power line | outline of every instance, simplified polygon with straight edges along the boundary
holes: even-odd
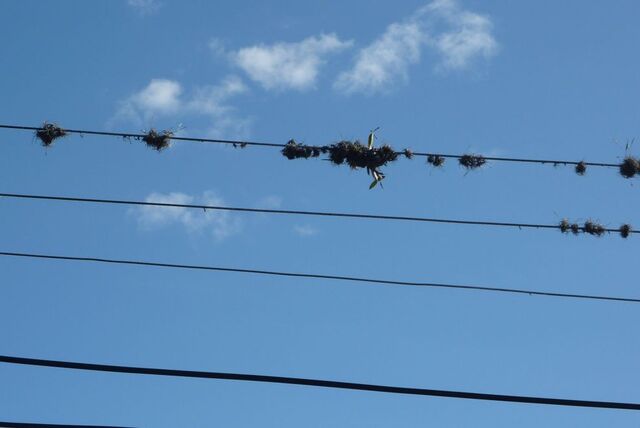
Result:
[[[72,197],[15,193],[0,193],[0,197],[23,199],[105,204],[141,206],[167,207],[210,210],[217,210],[241,212],[312,216],[365,219],[376,220],[420,222],[442,223],[449,224],[490,226],[519,228],[552,229],[561,230],[561,225],[525,223],[467,220],[406,216],[366,214],[362,213],[350,213],[321,211],[291,210],[259,208],[236,207],[216,205],[184,204],[131,200]],[[620,229],[608,228],[603,228],[603,232],[620,232]],[[640,232],[636,230],[629,230],[628,233],[636,234]],[[579,231],[585,231],[585,227],[579,227]]]
[[[18,422],[14,422],[0,421],[0,427],[3,428],[125,428],[127,427],[115,426],[93,425],[83,425],[61,424],[30,423]]]
[[[431,389],[392,386],[336,381],[303,378],[247,374],[183,370],[122,366],[38,359],[8,356],[0,355],[0,362],[33,366],[116,373],[211,379],[270,383],[327,388],[414,395],[517,403],[613,409],[630,410],[640,410],[640,404],[619,402],[582,400],[526,396],[506,395]]]
[[[484,160],[493,161],[519,163],[552,164],[550,165],[579,165],[601,167],[619,168],[620,164],[613,163],[595,162],[575,161],[551,159],[514,158],[510,157],[483,157]],[[171,136],[171,140],[190,142],[228,144],[236,146],[256,146],[284,148],[287,144],[261,142],[240,140],[233,140],[202,138]],[[144,139],[148,134],[134,133],[113,132],[73,129],[66,129],[65,127],[64,131],[69,134],[91,135],[104,136],[113,136],[127,138]],[[448,158],[461,159],[466,155],[419,152],[411,152],[412,156],[426,157],[433,156],[439,156],[443,158]],[[0,124],[0,128],[8,129],[37,131],[45,129],[42,127],[38,127],[14,125]],[[323,146],[307,146],[311,148],[320,148]],[[403,154],[406,152],[397,152],[397,154]]]
[[[440,283],[404,281],[348,276],[304,273],[226,267],[184,264],[164,263],[135,260],[114,259],[57,255],[1,251],[0,256],[71,261],[86,262],[168,268],[211,271],[265,275],[274,276],[345,281],[389,285],[427,287],[466,290],[522,294],[555,297],[636,303],[640,303],[640,299],[608,296],[551,292],[483,286],[447,284]]]

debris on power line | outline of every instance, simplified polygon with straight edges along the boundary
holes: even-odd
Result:
[[[579,175],[585,175],[587,169],[587,165],[584,161],[580,161],[575,167],[575,172]]]
[[[445,159],[443,156],[439,155],[429,154],[427,157],[427,162],[435,167],[440,167],[445,164]]]
[[[600,224],[597,223],[590,220],[589,220],[585,222],[584,227],[584,232],[595,236],[601,236],[606,232],[606,228]]]
[[[413,157],[413,151],[407,148],[403,152],[404,156],[408,159],[412,159]]]
[[[468,169],[474,169],[478,168],[482,166],[486,163],[486,159],[482,155],[468,154],[463,154],[459,159],[459,164]]]
[[[374,131],[370,132],[367,147],[359,141],[343,140],[331,145],[325,146],[310,146],[298,143],[293,139],[289,141],[281,151],[282,155],[290,160],[303,158],[318,157],[322,154],[328,154],[328,160],[336,165],[341,165],[345,163],[353,169],[363,168],[374,177],[374,180],[369,187],[373,188],[386,177],[379,169],[389,163],[397,160],[399,154],[403,154],[406,158],[411,158],[413,154],[412,150],[407,149],[402,152],[396,152],[390,145],[383,145],[379,147],[374,147],[373,145],[375,138]]]
[[[48,147],[57,139],[66,136],[67,132],[56,124],[52,123],[44,122],[41,129],[36,130],[36,137],[40,139],[44,147]]]
[[[629,224],[624,224],[620,227],[619,231],[622,238],[628,238],[633,230],[631,225]]]
[[[640,173],[640,161],[632,156],[627,156],[624,160],[620,165],[619,170],[621,175],[626,178],[633,178],[635,175]]]
[[[317,157],[321,154],[321,149],[317,147],[309,146],[297,143],[295,140],[291,139],[287,143],[281,152],[286,157],[290,160],[302,158],[306,159],[310,157]]]
[[[566,233],[571,232],[575,235],[579,234],[581,231],[581,227],[576,223],[571,223],[565,218],[560,222],[559,227],[562,233]]]
[[[174,134],[172,131],[166,130],[159,132],[154,129],[150,129],[143,137],[139,138],[147,144],[147,146],[152,148],[155,150],[160,151],[169,147],[170,141]]]

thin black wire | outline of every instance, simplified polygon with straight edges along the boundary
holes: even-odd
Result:
[[[187,204],[152,202],[132,200],[87,198],[13,193],[0,193],[0,197],[23,199],[89,203],[140,206],[169,207],[208,210],[218,210],[242,212],[296,215],[330,217],[367,219],[397,221],[426,222],[468,225],[474,225],[506,227],[548,229],[560,229],[559,225],[486,221],[464,220],[403,216],[354,213],[348,213],[317,211],[290,210],[257,208],[236,207],[213,205]],[[619,229],[605,228],[605,232],[619,232]],[[630,233],[640,233],[636,230],[631,230]],[[579,229],[584,231],[584,226]]]
[[[0,355],[0,362],[34,366],[117,373],[180,377],[270,383],[340,389],[426,396],[518,403],[531,404],[613,409],[630,410],[640,410],[640,404],[619,402],[583,400],[495,394],[391,386],[326,380],[264,375],[166,369],[97,364],[26,358]]]
[[[54,424],[34,423],[14,422],[0,421],[0,427],[5,428],[126,428],[128,427],[116,426],[92,425],[83,425],[61,424]]]
[[[587,166],[602,167],[610,167],[619,168],[620,164],[609,163],[559,160],[497,157],[484,157],[485,160],[494,161],[525,163],[550,164],[557,165],[577,165],[581,163]],[[250,146],[277,147],[283,148],[287,144],[281,144],[239,140],[230,140],[171,136],[171,140],[206,143],[231,144],[231,145]],[[146,134],[82,130],[65,128],[64,131],[73,134],[77,134],[107,136],[142,139]],[[435,153],[417,152],[413,152],[412,155],[422,157],[437,156],[460,159],[463,155]],[[38,127],[0,124],[0,128],[9,129],[38,131],[44,128]],[[397,154],[402,154],[405,152],[397,152]],[[321,146],[309,146],[319,148]]]
[[[533,295],[553,297],[558,297],[634,303],[640,303],[640,299],[632,298],[592,295],[549,292],[520,289],[466,285],[460,285],[437,283],[390,280],[350,276],[317,274],[238,268],[198,265],[167,263],[153,262],[136,260],[113,259],[90,257],[84,257],[44,254],[0,251],[0,256],[58,260],[87,262],[169,268],[197,270],[227,272],[301,278],[320,279],[389,285],[427,287],[453,289],[483,291]]]

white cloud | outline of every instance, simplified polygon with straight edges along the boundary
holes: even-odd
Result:
[[[156,11],[160,8],[161,4],[156,0],[127,0],[128,5],[134,8],[142,14],[148,14],[152,13]]]
[[[318,231],[314,228],[308,225],[296,225],[293,227],[293,231],[299,236],[304,237],[308,237],[312,236],[317,235]]]
[[[249,90],[238,76],[229,76],[218,84],[199,87],[195,88],[189,97],[184,97],[182,85],[176,81],[165,79],[152,79],[148,85],[122,102],[114,117],[109,121],[109,125],[121,121],[130,122],[140,127],[150,127],[153,122],[165,118],[179,119],[183,120],[188,116],[203,116],[209,118],[210,122],[207,134],[211,137],[220,137],[247,138],[249,133],[250,120],[246,118],[241,118],[236,115],[234,108],[229,105],[229,100]]]
[[[182,92],[182,88],[180,83],[165,79],[152,79],[148,86],[132,97],[131,102],[144,110],[171,113],[178,109],[180,102],[179,98]]]
[[[434,49],[442,59],[436,68],[442,70],[459,70],[468,67],[475,58],[480,57],[488,58],[497,52],[499,46],[492,34],[492,23],[489,17],[462,9],[455,0],[435,0],[417,11],[407,20],[389,25],[384,34],[356,54],[355,63],[351,69],[340,74],[334,85],[335,89],[348,93],[385,91],[398,81],[407,81],[409,66],[420,61],[422,49],[426,47]]]
[[[432,11],[449,24],[452,29],[443,33],[434,35],[428,42],[443,56],[441,66],[448,69],[462,69],[468,66],[471,61],[478,57],[488,58],[496,54],[498,50],[498,44],[492,34],[492,21],[486,16],[460,9],[456,2],[452,0],[436,0],[427,7],[427,11]]]
[[[139,226],[147,231],[174,225],[181,225],[190,233],[209,233],[215,240],[220,241],[234,234],[238,233],[241,229],[241,224],[238,218],[234,217],[230,212],[218,210],[203,210],[190,208],[176,207],[141,206],[131,211],[136,215]],[[144,201],[151,202],[175,204],[194,204],[220,206],[225,206],[224,200],[211,191],[207,191],[199,199],[187,194],[177,192],[164,194],[160,193],[151,193]]]
[[[424,35],[418,23],[412,21],[404,23],[392,23],[381,37],[358,53],[355,64],[352,69],[341,74],[335,84],[336,88],[351,92],[362,92],[384,88],[398,79],[407,79],[407,71],[410,65],[420,60],[421,46],[424,41]]]
[[[284,89],[305,90],[314,87],[321,67],[326,61],[326,56],[338,52],[351,46],[352,41],[342,41],[334,34],[323,34],[318,37],[310,37],[296,43],[278,43],[271,45],[258,45],[243,48],[231,54],[232,61],[243,70],[253,80],[259,83],[266,89]]]
[[[203,115],[209,115],[212,119],[212,123],[207,132],[208,136],[214,138],[220,138],[226,136],[230,136],[243,139],[249,137],[249,130],[251,123],[250,119],[237,117],[235,113],[235,109],[228,104],[229,99],[244,93],[248,92],[248,88],[240,78],[236,76],[229,76],[217,85],[207,86],[198,88],[190,101],[186,105],[187,111]]]

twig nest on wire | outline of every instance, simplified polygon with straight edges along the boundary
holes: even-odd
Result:
[[[636,174],[640,173],[640,161],[634,157],[628,156],[624,160],[619,166],[619,170],[621,175],[626,178],[633,178]]]
[[[444,157],[439,155],[429,154],[427,158],[427,162],[435,167],[440,167],[445,163],[445,159]]]
[[[606,231],[605,227],[601,225],[590,220],[585,222],[584,227],[584,232],[596,236],[602,236]]]
[[[468,169],[473,169],[478,168],[482,166],[486,163],[486,159],[482,155],[466,154],[459,157],[459,164]]]
[[[57,139],[66,136],[67,132],[63,129],[54,123],[50,123],[44,122],[42,128],[36,131],[36,137],[40,139],[44,147],[48,147]]]
[[[633,230],[631,225],[629,224],[623,224],[619,229],[621,237],[624,238],[628,238]]]
[[[172,131],[166,131],[159,132],[154,129],[151,129],[141,138],[148,146],[158,151],[165,149],[170,146],[170,141],[174,134]]]
[[[559,227],[562,233],[568,233],[570,229],[571,226],[568,220],[563,218],[559,225]]]
[[[282,150],[282,154],[290,160],[302,158],[306,159],[310,157],[317,157],[321,154],[321,149],[316,147],[309,146],[297,143],[294,139],[288,141],[286,145]]]
[[[390,162],[397,160],[398,155],[389,145],[384,145],[378,148],[372,148],[370,149],[362,144],[357,140],[353,142],[345,140],[327,147],[326,150],[329,154],[329,160],[336,165],[340,165],[346,163],[352,168],[367,168],[374,171]]]
[[[580,233],[581,229],[579,225],[580,224],[574,223],[573,222],[570,226],[570,228],[571,232],[575,235],[577,235]]]
[[[408,159],[412,159],[414,155],[412,150],[411,150],[407,148],[403,151],[404,156]]]
[[[575,172],[579,175],[583,175],[586,173],[587,167],[586,163],[584,161],[580,161],[575,167]]]

